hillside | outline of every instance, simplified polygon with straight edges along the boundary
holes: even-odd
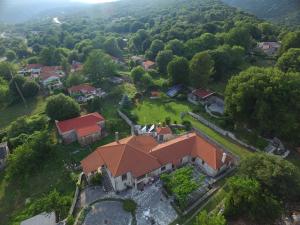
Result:
[[[265,19],[284,24],[289,26],[293,25],[300,26],[300,1],[296,0],[288,0],[284,1],[280,0],[222,0],[226,3],[232,6],[237,7],[241,9],[251,13],[261,18]]]

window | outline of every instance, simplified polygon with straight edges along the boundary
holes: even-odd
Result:
[[[196,158],[194,156],[192,159],[192,162],[195,162]]]
[[[167,170],[166,169],[166,167],[164,165],[162,168],[161,166],[161,171]]]
[[[127,174],[123,174],[122,177],[122,181],[127,180]]]
[[[202,165],[206,164],[205,163],[203,159],[202,161]]]

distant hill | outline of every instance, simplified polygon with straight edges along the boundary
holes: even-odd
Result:
[[[236,7],[253,14],[261,18],[269,20],[287,25],[291,25],[300,26],[300,0],[221,0],[224,2],[232,6]]]

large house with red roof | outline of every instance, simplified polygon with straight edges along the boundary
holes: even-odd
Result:
[[[209,90],[201,89],[195,89],[188,95],[188,99],[191,103],[199,105],[197,104],[200,104],[205,105],[210,97],[214,95],[215,95],[215,93]]]
[[[101,139],[103,135],[103,130],[105,126],[105,120],[103,116],[102,116],[98,113],[91,113],[89,114],[70,119],[62,121],[56,121],[56,126],[58,130],[59,135],[61,136],[65,144],[71,143],[77,141],[82,145],[87,145]]]
[[[107,175],[115,191],[122,191],[129,187],[139,188],[143,186],[155,177],[157,177],[164,172],[172,170],[189,163],[197,165],[209,176],[216,176],[229,167],[233,162],[233,158],[222,149],[212,142],[196,133],[189,133],[163,143],[158,143],[153,137],[148,135],[132,136],[116,141],[98,148],[84,159],[80,162],[84,173],[89,177],[95,173],[99,172]]]

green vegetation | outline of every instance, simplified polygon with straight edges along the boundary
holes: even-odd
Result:
[[[136,202],[130,199],[127,199],[123,201],[123,208],[124,210],[133,214],[135,213],[137,206]]]
[[[73,99],[63,94],[59,94],[50,97],[47,99],[46,112],[50,119],[55,120],[59,120],[59,121],[68,119],[73,118],[79,116],[80,112],[80,107],[78,103]]]
[[[223,215],[214,214],[210,215],[205,211],[202,211],[199,215],[196,220],[196,223],[193,225],[226,225],[226,221]]]
[[[183,208],[185,207],[188,199],[188,196],[200,186],[202,181],[200,177],[195,180],[193,177],[193,167],[189,166],[181,168],[170,174],[166,174],[166,173],[161,175],[161,179],[164,183],[164,186],[168,192],[174,194],[178,202],[180,207]]]

